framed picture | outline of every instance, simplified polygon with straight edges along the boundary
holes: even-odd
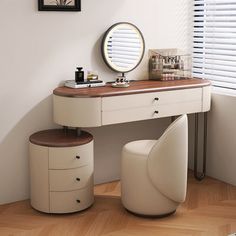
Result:
[[[38,10],[41,11],[81,11],[81,0],[38,0]]]

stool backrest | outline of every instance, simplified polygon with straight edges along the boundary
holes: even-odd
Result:
[[[157,142],[152,149],[149,154],[147,163],[148,173],[151,181],[155,187],[167,197],[177,202],[183,202],[186,196],[187,180],[188,151],[188,122],[187,115],[182,115],[171,124]]]

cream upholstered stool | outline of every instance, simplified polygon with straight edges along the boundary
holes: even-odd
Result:
[[[175,212],[179,204],[185,200],[187,184],[187,165],[188,143],[188,126],[187,115],[182,115],[171,124],[160,138],[159,140],[142,140],[130,142],[123,147],[121,166],[121,197],[122,203],[127,210],[140,215],[153,216],[164,216]]]

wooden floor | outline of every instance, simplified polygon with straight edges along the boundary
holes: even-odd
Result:
[[[119,182],[101,185],[95,187],[95,203],[93,207],[88,210],[81,213],[62,215],[54,215],[44,214],[36,211],[31,208],[28,201],[24,201],[6,205],[0,206],[0,235],[22,235],[45,236],[49,235],[58,236],[63,235],[74,236],[91,236],[95,235],[110,236],[127,236],[131,235],[144,236],[154,235],[169,236],[191,235],[196,236],[200,235],[215,236],[225,236],[236,231],[236,187],[231,186],[216,180],[208,178],[201,182],[197,182],[190,173],[188,184],[188,192],[186,202],[180,206],[175,214],[169,217],[160,219],[153,219],[141,218],[133,215],[124,210],[120,201],[120,186]]]

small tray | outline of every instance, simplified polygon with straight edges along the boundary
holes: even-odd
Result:
[[[112,83],[112,87],[119,88],[125,88],[131,86],[127,83],[120,84],[114,83]]]

